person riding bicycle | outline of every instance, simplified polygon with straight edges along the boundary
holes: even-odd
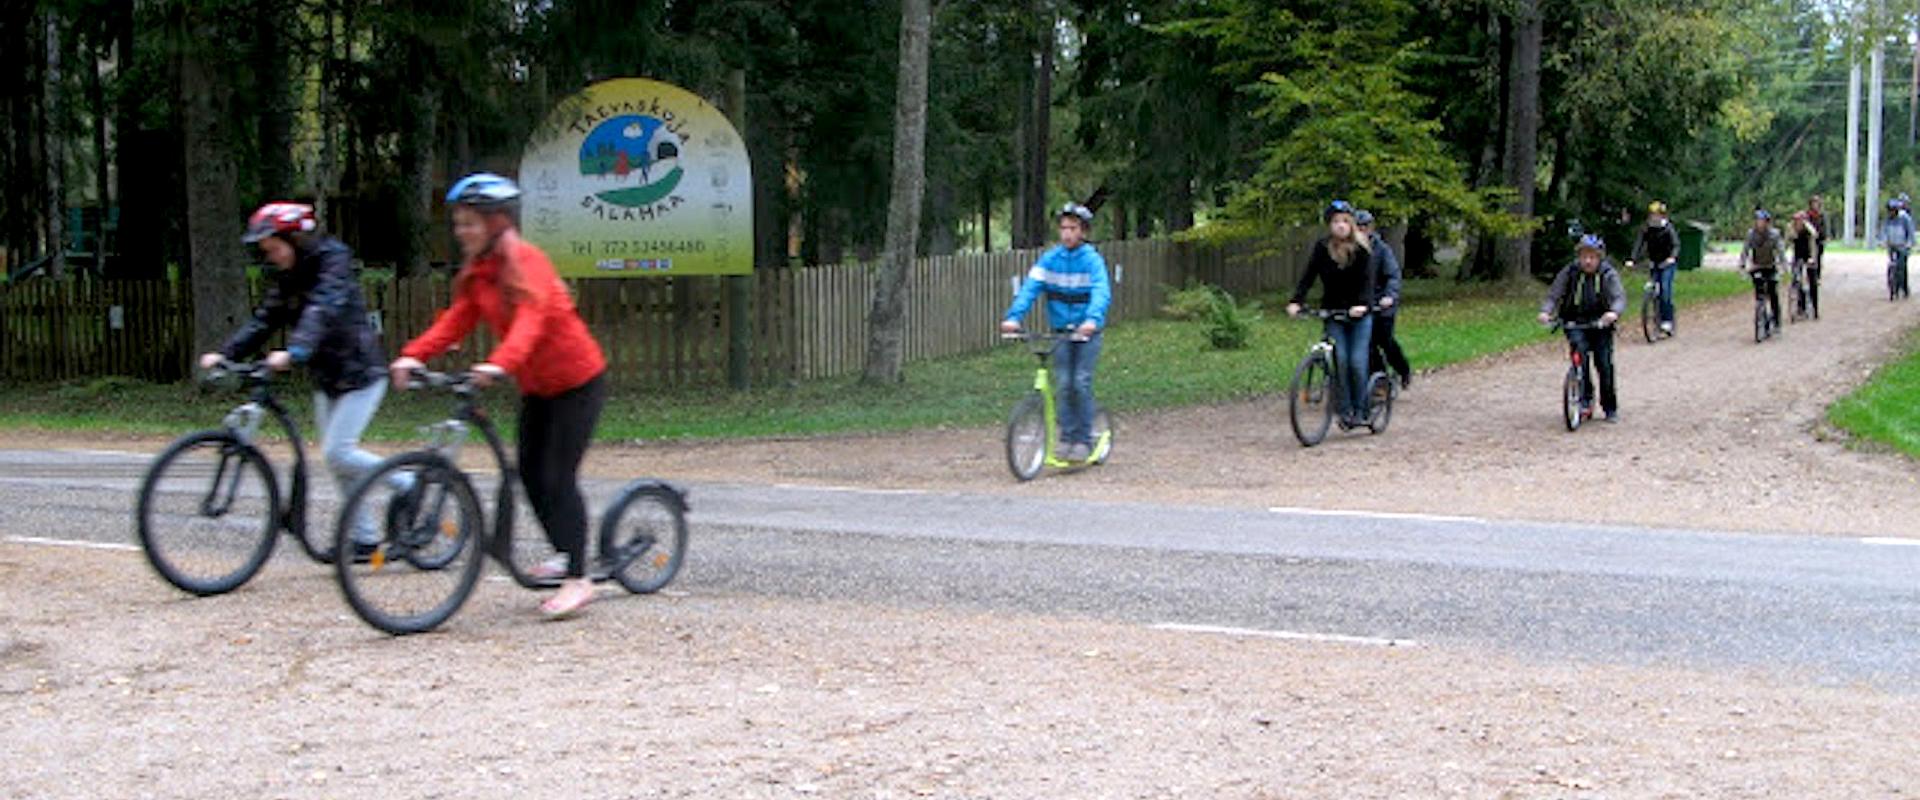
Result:
[[[607,395],[606,363],[601,349],[578,314],[571,295],[545,253],[519,236],[516,221],[521,191],[509,178],[478,172],[456,181],[444,198],[451,208],[453,234],[466,261],[453,281],[453,301],[429,329],[408,343],[391,366],[394,382],[405,386],[411,372],[463,339],[483,321],[500,340],[485,360],[469,368],[475,384],[484,387],[511,374],[518,384],[522,402],[518,419],[517,464],[529,502],[555,550],[564,555],[564,566],[551,560],[534,571],[537,578],[565,577],[558,591],[539,606],[543,614],[555,618],[571,615],[592,601],[594,589],[587,577],[587,508],[576,478]]]
[[[1770,213],[1764,209],[1754,211],[1754,222],[1744,241],[1738,268],[1753,280],[1757,299],[1766,299],[1772,312],[1774,330],[1778,329],[1781,323],[1781,308],[1778,289],[1779,270],[1787,258],[1785,244],[1781,233],[1772,226]]]
[[[241,360],[257,352],[274,332],[290,326],[285,348],[268,353],[264,363],[273,370],[286,371],[296,364],[305,365],[313,377],[316,429],[323,458],[343,492],[360,476],[379,463],[380,457],[360,448],[360,438],[382,402],[388,383],[381,365],[385,360],[378,336],[368,322],[366,304],[349,248],[321,231],[312,206],[288,201],[265,204],[251,215],[242,240],[272,267],[266,292],[250,317],[217,350],[200,356],[200,367],[210,370],[224,360]],[[365,559],[376,549],[382,535],[369,515],[353,522],[354,558]]]
[[[1345,311],[1346,317],[1325,319],[1324,330],[1333,344],[1340,372],[1335,378],[1345,391],[1341,424],[1349,428],[1367,424],[1370,411],[1367,395],[1369,356],[1374,319],[1368,312],[1377,294],[1369,240],[1359,233],[1354,205],[1343,200],[1333,200],[1322,213],[1328,233],[1314,244],[1307,266],[1288,305],[1287,314],[1298,316],[1316,279],[1323,284],[1322,308]]]
[[[1557,319],[1563,322],[1595,326],[1590,328],[1567,327],[1564,332],[1572,348],[1589,352],[1589,369],[1583,375],[1582,414],[1590,417],[1594,386],[1591,373],[1598,372],[1601,405],[1606,422],[1618,422],[1618,408],[1613,360],[1614,324],[1626,310],[1626,296],[1618,271],[1606,257],[1604,241],[1598,235],[1586,234],[1578,242],[1575,260],[1557,272],[1537,317],[1543,325]]]
[[[1805,211],[1810,225],[1814,227],[1816,248],[1814,256],[1814,267],[1816,271],[1824,265],[1824,250],[1829,237],[1828,223],[1824,213],[1824,206],[1822,197],[1816,194],[1810,196]]]
[[[1358,210],[1354,218],[1361,235],[1368,239],[1372,255],[1376,296],[1375,305],[1381,309],[1376,315],[1371,337],[1370,373],[1390,370],[1398,376],[1403,389],[1411,387],[1411,364],[1393,333],[1402,290],[1402,269],[1395,252],[1389,243],[1375,231],[1375,218],[1368,210]]]
[[[1909,255],[1915,241],[1915,225],[1903,199],[1896,198],[1888,201],[1888,214],[1880,226],[1878,238],[1889,254],[1888,285],[1890,299],[1909,295],[1907,276]]]
[[[1057,402],[1060,441],[1058,450],[1067,461],[1086,461],[1091,457],[1094,440],[1093,424],[1096,406],[1093,388],[1095,371],[1102,347],[1103,331],[1111,300],[1111,288],[1104,258],[1087,239],[1094,213],[1084,205],[1069,201],[1057,216],[1059,243],[1036,260],[1002,319],[1000,330],[1009,333],[1021,330],[1020,320],[1043,292],[1047,299],[1047,320],[1056,333],[1072,335],[1056,344],[1054,355],[1056,379],[1061,389]]]
[[[1679,248],[1679,236],[1668,215],[1668,207],[1662,202],[1656,200],[1649,205],[1647,222],[1637,238],[1631,257],[1631,261],[1647,265],[1651,279],[1659,285],[1660,297],[1658,313],[1660,331],[1669,335],[1673,334],[1675,317],[1673,291]]]
[[[1811,220],[1811,214],[1801,210],[1794,215],[1790,235],[1793,253],[1793,273],[1804,289],[1795,312],[1818,319],[1818,288],[1820,269],[1818,257],[1820,231]]]

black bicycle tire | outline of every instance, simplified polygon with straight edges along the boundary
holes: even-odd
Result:
[[[146,471],[136,501],[135,519],[136,537],[149,564],[171,585],[196,596],[211,596],[230,592],[252,579],[270,558],[280,533],[281,501],[276,477],[262,453],[230,432],[223,430],[205,430],[182,436],[157,456]],[[166,561],[161,553],[165,548],[156,544],[149,520],[153,496],[165,466],[194,446],[217,440],[238,448],[238,455],[260,472],[268,488],[268,513],[261,539],[239,568],[214,581],[201,581],[188,576]]]
[[[1303,447],[1314,447],[1323,441],[1332,425],[1334,402],[1332,394],[1335,389],[1331,370],[1324,358],[1316,353],[1308,355],[1297,365],[1290,383],[1288,399],[1290,425],[1297,439]],[[1303,428],[1301,401],[1302,378],[1308,376],[1313,371],[1318,371],[1323,377],[1323,407],[1316,432],[1309,434],[1310,428]]]
[[[654,580],[644,581],[632,579],[624,569],[614,571],[612,576],[625,590],[635,594],[649,594],[657,592],[671,583],[684,565],[689,537],[685,514],[686,509],[683,497],[671,488],[656,481],[640,481],[629,485],[601,519],[599,535],[599,552],[603,558],[616,551],[622,518],[635,502],[643,500],[656,501],[667,510],[672,519],[673,548],[668,563],[657,572]]]
[[[1391,418],[1395,392],[1392,380],[1385,372],[1372,373],[1368,386],[1369,417],[1368,426],[1372,434],[1377,435],[1384,433],[1388,428]],[[1376,402],[1375,397],[1384,397],[1383,402]]]
[[[390,614],[378,608],[354,590],[354,558],[337,558],[335,562],[336,580],[348,604],[361,619],[376,629],[395,635],[406,635],[431,631],[451,618],[472,594],[486,559],[485,534],[478,537],[462,537],[459,547],[476,548],[449,596],[438,605],[423,613],[407,616]],[[378,486],[386,473],[405,468],[442,472],[446,483],[465,514],[484,530],[487,522],[470,479],[443,456],[431,451],[413,451],[389,457],[359,477],[348,492],[336,525],[335,552],[345,552],[352,544],[352,520],[356,510],[367,494]]]
[[[1649,344],[1655,343],[1658,335],[1658,326],[1656,319],[1658,309],[1657,304],[1657,291],[1648,291],[1643,293],[1643,302],[1641,308],[1641,327],[1645,341]]]
[[[1756,343],[1762,343],[1766,339],[1768,324],[1765,301],[1761,299],[1756,301],[1754,320],[1754,339]]]
[[[1009,417],[1005,439],[1006,460],[1010,471],[1017,480],[1024,482],[1032,480],[1044,470],[1047,460],[1048,434],[1045,429],[1044,414],[1044,398],[1036,391],[1027,394],[1015,405]],[[1025,459],[1025,466],[1016,450],[1017,435],[1023,422],[1029,417],[1035,415],[1040,419],[1040,439],[1038,456]]]
[[[1582,422],[1582,404],[1580,396],[1583,388],[1582,374],[1579,366],[1570,366],[1563,382],[1562,398],[1563,402],[1563,422],[1568,432],[1577,431]]]

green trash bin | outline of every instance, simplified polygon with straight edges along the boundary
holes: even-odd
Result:
[[[1677,262],[1678,268],[1682,270],[1693,270],[1702,267],[1707,234],[1706,230],[1700,226],[1689,224],[1682,227],[1679,233],[1680,246]]]

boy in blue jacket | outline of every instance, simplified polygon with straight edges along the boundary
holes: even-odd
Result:
[[[1067,461],[1085,461],[1091,456],[1093,441],[1092,423],[1095,410],[1093,376],[1102,345],[1103,328],[1111,299],[1111,288],[1104,259],[1092,244],[1086,242],[1094,212],[1079,204],[1069,202],[1057,218],[1060,243],[1042,255],[1028,273],[1000,325],[1002,332],[1019,332],[1021,319],[1043,292],[1047,297],[1047,319],[1055,332],[1073,334],[1059,342],[1054,353],[1056,383],[1062,388],[1057,399],[1061,441],[1058,450]]]

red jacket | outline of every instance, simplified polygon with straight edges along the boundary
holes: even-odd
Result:
[[[475,259],[463,268],[464,284],[449,308],[438,316],[432,326],[401,349],[402,355],[425,361],[441,354],[467,336],[482,319],[501,341],[486,360],[515,377],[523,394],[549,398],[583,385],[604,371],[605,361],[601,349],[578,314],[567,286],[561,281],[548,258],[537,247],[510,234],[498,244],[509,253],[531,296],[509,306],[503,299],[499,278],[503,258],[495,251]]]

